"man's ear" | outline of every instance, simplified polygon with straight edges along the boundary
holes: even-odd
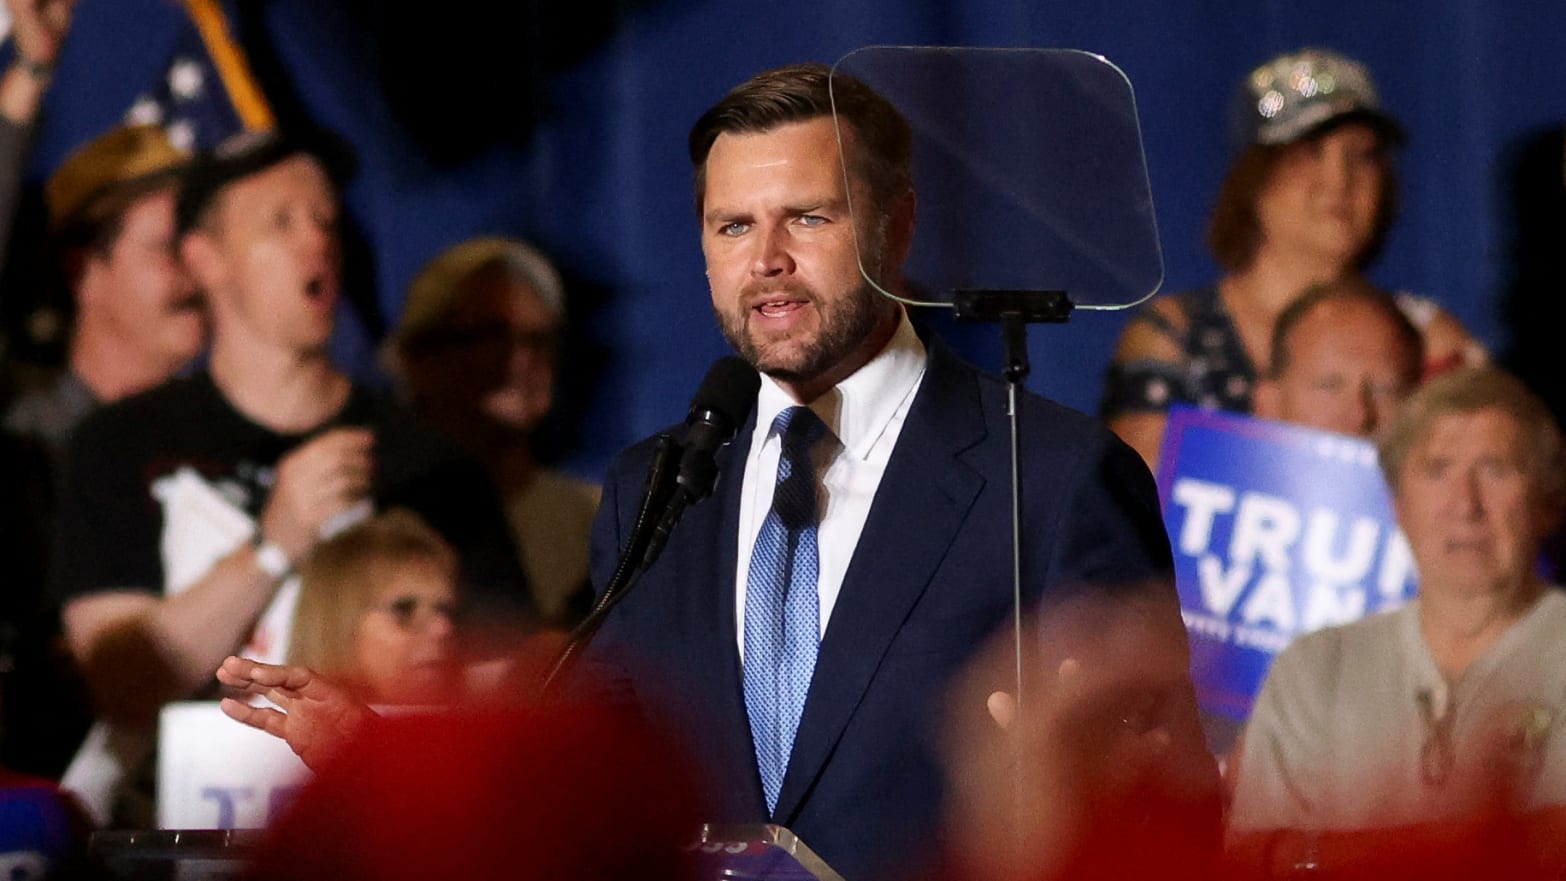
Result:
[[[91,304],[100,298],[103,274],[106,270],[106,260],[96,249],[83,248],[68,256],[66,269],[67,278],[75,280],[72,286],[72,295],[78,306]]]
[[[205,230],[198,228],[184,235],[178,242],[178,259],[202,292],[210,292],[218,288],[223,276],[225,265],[213,236]]]
[[[910,253],[915,223],[917,200],[915,192],[911,189],[895,201],[891,213],[888,231],[887,250],[893,266],[897,266],[900,272]]]
[[[1263,378],[1258,380],[1253,390],[1253,411],[1255,416],[1275,420],[1281,420],[1282,402],[1282,395],[1281,388],[1275,380],[1268,378]]]
[[[1413,512],[1409,511],[1406,498],[1401,491],[1400,485],[1411,465],[1406,460],[1402,466],[1401,472],[1394,476],[1387,484],[1389,499],[1395,523],[1399,525],[1410,522]],[[1411,545],[1408,549],[1411,554],[1413,550]]]
[[[1535,489],[1534,514],[1538,540],[1542,544],[1558,531],[1566,517],[1566,500],[1559,493],[1546,495]]]

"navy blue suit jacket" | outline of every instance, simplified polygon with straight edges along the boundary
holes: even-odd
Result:
[[[823,638],[812,685],[775,813],[767,817],[745,710],[735,624],[737,526],[743,467],[755,418],[719,456],[722,478],[712,497],[688,509],[660,558],[607,620],[582,666],[628,690],[647,716],[682,735],[714,786],[714,822],[774,822],[788,827],[850,881],[880,877],[937,841],[943,786],[937,739],[947,683],[977,649],[1012,619],[1010,452],[1005,386],[930,338],[928,368],[885,472]],[[1022,405],[1023,575],[1028,600],[1084,585],[1104,586],[1169,576],[1170,552],[1151,477],[1140,458],[1094,419],[1029,394]],[[602,589],[634,519],[652,448],[650,440],[626,451],[611,466],[593,538],[594,583]],[[1170,615],[1178,614],[1169,582]]]

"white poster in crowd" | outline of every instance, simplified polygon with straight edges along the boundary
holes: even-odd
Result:
[[[165,575],[164,593],[178,595],[201,579],[217,562],[251,540],[256,528],[255,520],[221,490],[187,465],[155,481],[151,491],[162,507],[163,519],[160,553]],[[114,815],[114,806],[122,789],[129,786],[155,748],[154,740],[140,727],[112,725],[103,721],[95,723],[63,776],[61,786],[71,792],[96,825],[106,825]],[[246,645],[237,649],[237,653],[261,662],[277,664],[285,662],[299,589],[299,577],[291,575],[278,590],[262,614]],[[165,740],[155,744],[160,766],[168,765],[182,766],[186,759]],[[216,828],[209,824],[179,828]]]
[[[216,702],[181,702],[167,705],[160,714],[158,780],[158,827],[168,829],[224,829],[265,827],[286,808],[310,775],[310,771],[282,740],[234,721],[223,714]]]
[[[165,592],[170,595],[181,593],[210,572],[216,563],[251,540],[257,529],[256,521],[217,487],[186,465],[153,483],[153,493],[162,506],[163,526],[160,551],[165,573]],[[264,663],[281,664],[286,660],[299,587],[297,576],[290,576],[276,593],[261,616],[247,644],[237,653]]]

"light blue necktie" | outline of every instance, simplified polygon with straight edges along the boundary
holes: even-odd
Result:
[[[794,406],[780,412],[772,426],[783,438],[773,504],[763,523],[748,568],[744,624],[744,692],[758,766],[769,813],[775,810],[814,670],[819,645],[818,558],[815,474],[809,452],[827,428],[808,407]]]

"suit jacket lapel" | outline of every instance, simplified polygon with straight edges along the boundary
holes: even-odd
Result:
[[[928,368],[881,482],[828,625],[774,819],[788,824],[821,771],[873,678],[890,643],[932,577],[984,483],[983,478],[956,457],[984,437],[986,431],[974,373],[962,367],[937,339],[927,339],[930,351]]]

